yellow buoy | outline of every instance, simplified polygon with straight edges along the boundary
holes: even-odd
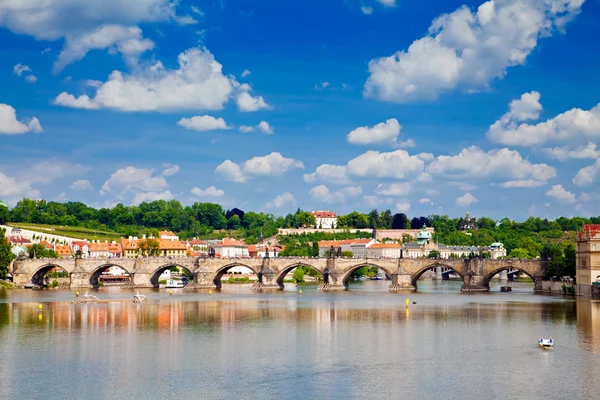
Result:
[[[80,296],[79,295],[79,293],[77,290],[76,292],[76,297]]]
[[[42,321],[42,314],[40,314],[42,313],[38,314],[38,320],[41,321]]]
[[[406,298],[405,304],[406,302],[406,307],[410,306],[409,305],[409,301],[410,302],[409,298]]]
[[[172,295],[172,290],[171,291],[170,289],[169,294]]]
[[[38,306],[39,311],[41,312],[43,308],[43,306],[44,305],[40,304]]]
[[[299,290],[299,294],[302,295],[302,290]]]
[[[209,295],[212,295],[212,290],[209,290]]]

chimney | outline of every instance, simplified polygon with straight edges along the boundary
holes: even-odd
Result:
[[[146,239],[146,235],[144,234],[142,238],[145,240]]]
[[[131,236],[129,236],[128,240],[133,240],[133,237]]]

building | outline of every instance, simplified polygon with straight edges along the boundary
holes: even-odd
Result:
[[[317,210],[312,212],[312,214],[315,218],[316,222],[316,229],[333,229],[337,228],[337,215],[330,211]]]
[[[576,284],[590,285],[594,282],[600,281],[600,224],[586,224],[581,232],[577,234],[576,263]]]
[[[405,237],[410,236],[414,240],[416,240],[418,235],[423,229],[378,229],[375,234],[375,238],[379,241],[383,241],[389,239],[402,241]],[[435,229],[432,227],[426,227],[425,229],[432,235],[435,233]]]
[[[249,257],[248,245],[240,241],[228,238],[224,238],[219,242],[210,246],[216,251],[214,252],[222,257],[232,258],[236,258]]]
[[[12,246],[21,246],[26,247],[32,244],[32,242],[28,239],[22,236],[21,237],[21,233],[20,229],[16,228],[12,230],[12,234],[8,239]]]
[[[337,251],[337,248],[341,248],[342,252],[351,251],[354,258],[363,258],[367,256],[366,249],[377,242],[375,239],[347,239],[349,240],[333,241],[321,241],[318,243],[319,249],[319,257],[325,257],[327,252],[331,249],[332,245]]]
[[[123,253],[122,247],[121,244],[117,243],[116,241],[112,241],[112,242],[108,244],[109,251],[111,257],[116,258],[122,257]]]
[[[160,231],[159,234],[159,239],[175,240],[179,240],[179,237],[172,232],[170,231]]]
[[[368,258],[399,258],[401,254],[402,246],[397,243],[374,243],[366,249],[366,253]]]
[[[41,240],[43,241],[40,241],[39,245],[43,247],[48,250],[54,250],[54,248],[55,246],[46,240]]]
[[[375,239],[371,238],[372,239],[357,239],[353,241],[349,246],[350,250],[355,258],[363,258],[367,257],[367,249],[373,245],[379,243]],[[343,251],[345,246],[342,246]]]
[[[70,246],[66,245],[56,245],[55,247],[55,251],[58,255],[59,257],[64,258],[68,258],[72,257],[72,254]]]
[[[86,258],[90,257],[88,243],[85,241],[72,241],[71,244],[71,249],[73,254],[78,254],[78,250],[79,251],[81,252],[81,256],[82,258]]]
[[[158,240],[159,244],[160,256],[169,257],[187,257],[187,249],[186,245],[177,239],[162,239],[162,238]]]
[[[110,258],[111,254],[108,243],[99,241],[92,240],[92,242],[88,243],[88,247],[89,257],[94,258]]]
[[[128,239],[121,239],[121,245],[124,257],[129,258],[134,258],[138,257],[139,253],[139,238],[130,236]]]
[[[197,252],[206,253],[207,253],[208,249],[208,243],[206,240],[202,240],[195,238],[192,240],[190,240],[186,242],[185,243],[188,249],[191,249]]]

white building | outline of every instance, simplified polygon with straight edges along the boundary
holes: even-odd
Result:
[[[375,243],[366,249],[366,253],[368,258],[399,258],[401,254],[402,246],[397,243],[387,244],[379,243]]]
[[[240,241],[238,241],[228,238],[224,238],[218,243],[211,246],[220,257],[231,258],[236,258],[249,257],[248,245]]]
[[[353,241],[350,245],[350,249],[349,250],[353,253],[353,257],[358,258],[363,258],[367,257],[367,250],[373,245],[379,243],[375,239],[371,238],[372,239],[358,239]],[[345,246],[342,246],[343,251]]]
[[[319,256],[323,258],[333,245],[337,252],[337,248],[341,247],[342,252],[348,251],[352,252],[354,258],[363,258],[367,256],[366,250],[371,246],[377,242],[376,240],[371,238],[372,239],[351,239],[339,241],[320,241],[318,245],[319,247]]]
[[[337,226],[337,215],[330,211],[316,210],[311,213],[315,216],[316,224],[316,228],[321,229],[335,229]]]

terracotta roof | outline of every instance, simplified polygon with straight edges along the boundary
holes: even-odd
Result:
[[[222,239],[221,243],[214,244],[213,247],[247,247],[249,246],[244,243],[233,239],[227,238],[223,238],[225,239]]]
[[[27,244],[32,242],[28,239],[24,237],[20,236],[10,236],[9,239],[10,242],[14,244]]]
[[[583,234],[585,234],[588,238],[593,237],[600,232],[600,224],[585,224],[583,228],[583,232],[579,232],[578,235],[580,239],[583,238]]]
[[[187,242],[187,243],[191,245],[206,245],[207,243],[207,241],[206,240],[194,239]]]
[[[88,250],[91,252],[99,252],[103,251],[107,252],[109,251],[109,247],[108,243],[105,243],[102,242],[98,243],[89,243],[88,246]]]
[[[375,244],[374,244],[369,247],[370,249],[383,248],[397,248],[399,249],[403,247],[400,244],[396,243],[391,244],[381,243],[377,243]]]
[[[114,254],[120,254],[123,252],[120,244],[116,243],[109,243],[108,246],[110,252]]]
[[[159,234],[159,236],[177,236],[176,234],[170,231],[160,231]]]
[[[70,247],[67,245],[57,245],[55,249],[56,253],[61,257],[70,256],[72,255]]]
[[[44,240],[39,243],[39,244],[47,249],[54,249],[54,245],[45,240]]]
[[[366,244],[372,241],[374,239],[359,239],[352,241],[351,245],[352,244]]]
[[[137,250],[139,247],[139,240],[136,240],[122,239],[122,247],[124,251],[127,250]]]
[[[178,240],[163,239],[159,239],[159,248],[162,250],[185,250],[186,248],[185,244]]]
[[[313,211],[312,213],[315,217],[316,218],[337,218],[337,216],[334,212],[328,211]]]

